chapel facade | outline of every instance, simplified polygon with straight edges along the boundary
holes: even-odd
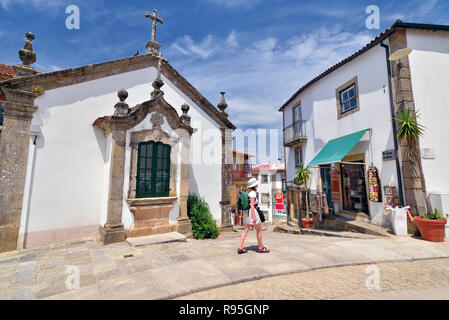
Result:
[[[185,234],[191,233],[191,224],[187,214],[187,196],[193,192],[207,201],[213,217],[223,229],[232,228],[231,213],[232,161],[232,131],[236,128],[228,119],[224,94],[216,108],[162,57],[154,36],[147,44],[146,54],[86,66],[46,73],[37,73],[31,65],[37,59],[32,47],[33,35],[27,34],[27,44],[20,51],[21,64],[14,66],[16,77],[0,82],[0,89],[6,100],[2,104],[4,115],[0,141],[0,252],[37,246],[49,243],[98,235],[105,244],[122,241],[129,237],[138,237],[174,231]]]

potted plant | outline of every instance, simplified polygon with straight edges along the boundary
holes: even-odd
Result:
[[[295,179],[295,185],[296,184],[304,184],[304,188],[306,196],[306,218],[301,218],[304,228],[312,229],[313,227],[313,217],[309,216],[312,214],[309,211],[309,200],[308,191],[309,193],[308,183],[311,179],[312,171],[307,165],[307,167],[302,163],[297,171],[297,175]]]
[[[445,234],[445,226],[447,222],[445,215],[440,212],[436,209],[432,213],[421,216],[414,217],[413,220],[417,225],[421,235],[424,240],[436,242],[444,242]]]
[[[398,139],[402,142],[405,149],[404,155],[408,160],[404,170],[408,170],[410,175],[420,177],[423,191],[426,203],[427,211],[421,216],[414,217],[413,220],[417,226],[421,235],[424,240],[440,242],[444,241],[446,219],[443,214],[436,209],[432,211],[431,203],[426,191],[425,180],[420,157],[419,140],[424,134],[424,128],[418,121],[419,117],[418,112],[414,112],[410,109],[402,109],[397,113],[398,118],[393,118],[399,123],[400,127],[397,133]],[[417,208],[417,203],[412,204]]]

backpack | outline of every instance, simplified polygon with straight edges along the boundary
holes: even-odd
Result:
[[[240,191],[239,191],[237,203],[238,209],[243,210],[247,210],[250,208],[250,204],[249,199],[248,192],[244,190]]]

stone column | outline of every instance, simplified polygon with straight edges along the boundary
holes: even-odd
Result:
[[[222,190],[221,211],[221,226],[225,231],[229,231],[233,229],[232,220],[232,209],[231,207],[232,189],[232,129],[222,129]]]
[[[427,212],[424,177],[422,176],[422,169],[421,158],[414,160],[409,158],[406,151],[408,147],[417,149],[418,154],[421,154],[419,144],[419,142],[412,146],[408,146],[406,142],[400,141],[399,149],[401,157],[401,162],[404,184],[404,188],[406,204],[411,207],[410,213],[414,216]],[[393,61],[392,66],[394,79],[395,95],[395,114],[402,108],[407,108],[415,112],[415,108],[411,78],[409,60],[407,56],[399,61]],[[407,47],[406,32],[404,28],[396,28],[394,33],[390,35],[389,40],[392,53],[400,49]],[[416,231],[416,226],[410,222],[409,227],[411,231]]]
[[[189,182],[190,160],[190,152],[191,138],[189,133],[185,130],[178,130],[177,132],[181,135],[182,139],[181,156],[181,180],[180,187],[179,210],[179,216],[176,227],[176,231],[183,234],[187,234],[191,233],[192,229],[191,222],[188,216],[187,211],[187,200],[189,192]]]
[[[33,105],[34,99],[39,95],[32,92],[20,90],[1,88],[6,96],[6,101],[1,103],[4,109],[4,119],[0,142],[0,252],[16,250],[20,223],[24,190],[28,153],[30,138],[29,132],[33,114],[38,108]]]
[[[101,238],[104,244],[108,244],[112,243],[125,241],[125,233],[122,221],[123,186],[124,182],[125,151],[126,149],[126,120],[114,119],[111,123],[112,144],[111,149],[110,171],[107,215],[107,221],[105,225],[100,228],[100,232]]]

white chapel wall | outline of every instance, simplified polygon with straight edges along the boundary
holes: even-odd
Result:
[[[32,121],[32,125],[39,125],[41,133],[36,142],[35,161],[32,171],[32,182],[30,188],[30,212],[27,230],[30,239],[35,238],[37,242],[50,230],[62,230],[50,241],[56,241],[68,234],[98,231],[98,226],[106,220],[109,162],[110,144],[101,131],[92,126],[94,119],[114,113],[114,105],[118,102],[117,91],[124,87],[130,95],[126,101],[130,107],[150,99],[151,85],[156,76],[155,68],[144,69],[46,91],[43,95],[36,99],[37,110]],[[217,221],[221,216],[219,202],[221,198],[221,162],[220,163],[205,165],[201,163],[192,166],[190,178],[190,187],[207,200]],[[164,77],[165,84],[162,88],[165,94],[164,98],[177,110],[178,114],[182,114],[181,107],[184,102],[191,106],[189,113],[192,118],[192,126],[202,130],[213,129],[220,132],[214,121]],[[192,135],[192,150],[200,148],[196,144],[205,144],[197,132]],[[221,139],[210,142],[218,152],[221,159]],[[124,218],[126,226],[133,225],[126,214]]]

